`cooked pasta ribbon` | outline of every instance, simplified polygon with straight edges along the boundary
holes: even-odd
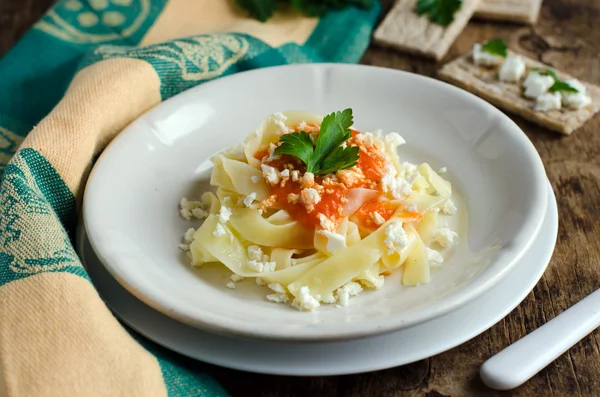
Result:
[[[182,215],[202,215],[206,218],[191,238],[186,234],[192,265],[201,269],[204,263],[220,262],[238,277],[232,279],[252,278],[274,290],[267,298],[277,302],[288,302],[300,310],[312,310],[322,303],[346,304],[349,296],[357,295],[363,288],[378,289],[384,285],[385,277],[394,272],[400,272],[402,285],[416,286],[430,281],[432,271],[443,259],[440,253],[430,247],[449,247],[457,235],[445,226],[445,217],[457,211],[452,199],[452,185],[428,164],[414,165],[401,160],[397,150],[405,141],[397,134],[363,133],[353,129],[351,136],[341,147],[360,146],[358,165],[324,175],[314,175],[307,172],[303,161],[289,154],[274,154],[283,134],[306,132],[314,144],[320,135],[323,117],[312,113],[294,111],[269,115],[247,138],[242,145],[230,148],[212,157],[213,167],[210,183],[217,191],[204,193],[198,201],[182,200]],[[235,288],[233,280],[227,287]]]

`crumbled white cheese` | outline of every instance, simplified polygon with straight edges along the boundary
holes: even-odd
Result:
[[[447,172],[447,167],[443,166],[445,167],[443,167],[438,170],[438,174],[443,174]]]
[[[193,216],[199,219],[202,219],[208,216],[208,213],[202,209],[202,203],[198,201],[190,201],[183,197],[180,201],[180,212],[181,216],[187,220],[191,220],[192,216]]]
[[[266,285],[265,281],[261,278],[256,276],[255,281],[258,286],[262,286]]]
[[[276,294],[271,294],[266,296],[266,298],[270,301],[277,303],[286,303],[289,301],[289,297],[287,293],[274,293]]]
[[[348,169],[342,170],[336,172],[335,177],[339,179],[343,183],[347,186],[353,186],[360,182],[364,179],[364,175],[361,169],[357,167],[353,167]]]
[[[234,273],[230,277],[231,281],[233,281],[235,283],[242,281],[245,277],[239,275]]]
[[[380,275],[373,278],[369,278],[368,280],[363,280],[368,282],[373,285],[371,286],[376,289],[379,289],[384,285],[385,279],[383,275]]]
[[[280,293],[286,293],[285,289],[284,288],[281,284],[277,283],[270,283],[272,284],[268,284],[268,288],[269,288],[275,292]]]
[[[318,233],[326,237],[327,241],[326,250],[331,253],[334,253],[341,250],[345,248],[346,244],[345,236],[335,233],[333,233],[327,230],[322,230],[318,232]]]
[[[376,211],[371,214],[372,215],[373,221],[376,225],[381,225],[385,223],[385,218],[384,218]]]
[[[250,259],[251,260],[262,261],[264,255],[262,249],[258,246],[256,245],[252,245],[247,248],[248,255]]]
[[[430,264],[442,264],[444,260],[440,253],[438,251],[428,248],[426,248],[427,253]]]
[[[313,188],[305,188],[307,189],[302,189],[301,194],[301,199],[302,203],[308,206],[309,205],[314,205],[318,204],[321,200],[321,197],[317,191]]]
[[[561,95],[557,91],[553,93],[546,93],[541,95],[536,98],[536,102],[534,110],[544,112],[551,110],[557,110],[561,108]]]
[[[398,221],[394,221],[385,228],[385,238],[384,242],[388,249],[388,254],[391,254],[410,244],[410,240],[402,226],[402,222]]]
[[[592,102],[592,98],[584,94],[577,93],[577,94],[573,93],[569,95],[563,100],[569,108],[577,109],[581,109],[591,104]]]
[[[335,230],[335,224],[326,216],[322,214],[319,214],[318,216],[320,223],[320,225],[324,230],[333,231]]]
[[[272,185],[277,185],[280,181],[280,179],[277,171],[278,170],[273,167],[262,163],[261,168],[263,173],[263,177]]]
[[[190,243],[193,242],[194,238],[193,237],[196,230],[192,228],[189,228],[184,235],[184,240],[186,243]]]
[[[290,170],[288,169],[284,169],[284,170],[280,172],[280,176],[283,178],[288,178],[290,175]]]
[[[262,261],[253,260],[249,260],[248,263],[248,267],[249,265],[250,269],[258,273],[261,273],[263,270],[264,265]]]
[[[256,175],[251,177],[251,181],[256,184],[257,183],[261,180],[261,177]]]
[[[246,207],[250,207],[255,200],[256,200],[257,194],[256,192],[252,192],[246,196],[243,201],[243,203]]]
[[[518,82],[524,74],[525,70],[525,64],[520,56],[516,55],[509,55],[504,61],[499,69],[499,78],[501,81],[512,82]]]
[[[331,304],[336,303],[336,299],[337,300],[333,293],[330,293],[326,295],[321,299],[323,303],[326,303]]]
[[[405,139],[402,136],[395,132],[390,132],[384,136],[384,140],[393,150],[402,145],[406,143]]]
[[[564,91],[561,91],[562,101],[564,105],[570,108],[576,109],[580,109],[592,103],[591,97],[586,95],[586,86],[577,80],[575,79],[571,79],[564,81],[568,84],[579,91],[576,93],[572,93]]]
[[[180,244],[179,243],[178,248],[181,250],[185,252],[185,251],[189,251],[190,249],[189,245],[187,244]]]
[[[493,66],[498,65],[503,62],[503,57],[499,55],[493,54],[483,51],[481,43],[476,43],[473,47],[473,53],[472,51],[473,60],[476,65]]]
[[[299,171],[297,170],[292,170],[291,173],[291,178],[293,182],[294,182],[298,181],[299,177]]]
[[[269,148],[268,150],[269,156],[267,159],[268,163],[269,162],[280,159],[282,157],[279,155],[275,155],[274,152],[277,148],[277,147],[275,144],[271,143],[269,144]]]
[[[216,237],[220,237],[226,234],[226,232],[224,228],[221,224],[217,224],[214,231],[213,230],[213,235]]]
[[[301,121],[298,126],[299,131],[300,130],[302,130],[306,129],[307,125],[306,121]]]
[[[350,296],[354,296],[359,294],[363,289],[359,283],[355,282],[350,282],[339,288],[336,292],[337,297],[337,301],[341,306],[345,306],[348,304],[348,300]]]
[[[448,215],[452,215],[456,214],[457,210],[457,208],[454,203],[451,199],[447,199],[444,203],[441,209],[443,213]]]
[[[392,163],[388,162],[385,167],[385,172],[381,179],[381,187],[384,192],[390,192],[394,198],[400,199],[412,192],[412,184],[419,175],[416,171],[411,174],[410,177],[413,180],[410,182],[405,179],[401,177],[397,177],[397,172],[395,168]]]
[[[219,222],[224,224],[224,223],[228,222],[231,216],[232,212],[230,208],[224,205],[222,205],[219,212]]]
[[[418,209],[416,204],[412,203],[414,204],[410,204],[405,207],[407,212],[416,213]]]
[[[310,172],[306,172],[303,176],[301,182],[303,187],[310,187],[314,186],[315,182],[314,181],[314,174]]]
[[[293,305],[297,308],[302,311],[313,311],[316,307],[320,306],[319,302],[310,294],[310,289],[306,286],[302,286],[299,291],[299,296],[294,300]]]
[[[230,289],[235,289],[236,287],[234,282],[231,281],[227,283],[226,287]]]
[[[370,147],[373,145],[374,141],[374,136],[373,134],[369,132],[364,132],[366,133],[360,133],[355,136],[355,138],[356,142],[360,145],[364,147]]]
[[[458,234],[447,227],[442,227],[436,231],[434,235],[433,241],[436,242],[445,248],[450,246],[454,244],[455,240],[458,236]]]
[[[193,217],[197,218],[198,219],[203,219],[207,217],[208,217],[209,213],[203,209],[201,208],[193,208],[191,212]]]
[[[285,122],[288,118],[281,113],[282,112],[276,112],[278,113],[274,113],[271,117],[274,123],[277,127],[278,128],[277,132],[279,135],[287,133],[289,131],[287,126],[286,126]]]
[[[390,191],[390,187],[395,183],[395,179],[397,174],[397,172],[394,166],[391,162],[386,162],[385,167],[385,172],[381,179],[382,189],[383,187],[384,192],[386,192]]]
[[[525,91],[524,96],[531,98],[536,98],[541,95],[547,92],[550,87],[554,84],[554,78],[551,76],[541,74],[535,71],[531,71],[526,78],[523,83],[523,87],[525,87]]]
[[[402,178],[397,178],[391,189],[391,193],[393,197],[399,199],[412,193],[412,183]],[[413,181],[414,183],[414,178]]]
[[[269,162],[280,159],[281,157],[280,155],[276,155],[272,153],[268,156],[267,161],[268,162]]]
[[[252,260],[248,261],[248,266],[254,271],[258,273],[268,272],[272,272],[274,271],[276,266],[276,262],[272,261],[263,261]]]
[[[413,174],[416,172],[417,172],[417,166],[414,164],[405,161],[401,163],[401,170],[403,171],[404,175],[408,175]]]

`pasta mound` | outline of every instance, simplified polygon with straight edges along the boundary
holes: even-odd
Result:
[[[441,224],[441,218],[458,211],[451,198],[452,186],[426,163],[418,165],[399,161],[398,148],[405,140],[396,133],[362,132],[352,128],[352,136],[343,145],[359,147],[359,159],[355,166],[324,175],[315,175],[307,171],[301,160],[288,154],[274,155],[282,135],[303,130],[317,139],[322,119],[319,115],[303,112],[286,112],[269,115],[242,145],[225,150],[212,158],[214,166],[210,182],[217,192],[205,192],[199,201],[182,200],[180,212],[186,218],[206,218],[197,230],[188,231],[182,249],[189,252],[193,266],[200,267],[207,262],[220,262],[233,272],[229,288],[246,278],[255,278],[258,285],[266,285],[272,292],[265,297],[272,302],[288,304],[302,311],[310,311],[323,304],[347,305],[349,298],[366,289],[379,289],[384,285],[385,275],[401,272],[402,285],[413,286],[430,282],[431,269],[441,265],[443,258],[434,248],[441,245],[445,248],[455,243],[457,234]]]

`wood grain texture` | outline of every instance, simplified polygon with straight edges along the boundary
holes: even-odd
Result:
[[[431,358],[397,368],[358,375],[315,378],[258,375],[225,369],[187,360],[187,365],[192,369],[208,372],[224,385],[233,397],[430,397],[509,396],[526,397],[549,396],[600,396],[600,331],[595,331],[521,387],[511,392],[498,393],[486,388],[479,380],[478,371],[481,364],[489,357],[538,327],[600,287],[600,147],[600,116],[595,117],[573,135],[564,137],[514,115],[515,121],[533,142],[544,162],[548,175],[558,199],[560,222],[558,243],[548,269],[536,287],[516,309],[489,330],[460,346]],[[536,27],[526,27],[494,23],[470,22],[451,48],[446,58],[452,59],[468,51],[474,43],[497,37],[506,38],[511,48],[593,84],[600,84],[600,0],[545,0]],[[49,4],[50,0],[0,0],[0,55],[27,29]],[[410,71],[428,76],[435,76],[437,67],[435,62],[371,45],[361,63]],[[382,0],[384,12],[391,8],[393,0]]]
[[[374,33],[374,40],[381,45],[390,46],[407,52],[426,56],[439,60],[443,58],[450,47],[469,21],[479,4],[479,0],[464,0],[460,10],[455,13],[453,22],[449,26],[444,26],[430,22],[427,16],[418,16],[415,11],[417,0],[398,0],[394,6]]]
[[[491,20],[515,22],[520,23],[533,24],[537,21],[542,2],[542,0],[481,0],[474,16],[478,18]]]
[[[523,97],[521,83],[515,83],[503,82],[498,79],[498,68],[490,68],[474,65],[470,51],[468,53],[443,66],[438,72],[439,77],[479,96],[500,108],[518,115],[549,129],[568,135],[583,125],[600,110],[600,87],[582,81],[586,89],[586,94],[592,98],[592,103],[584,108],[577,110],[566,108],[544,112],[534,110],[535,99]],[[547,65],[522,55],[521,56],[527,68],[523,78],[527,76],[528,71],[534,68],[547,68]],[[559,70],[555,70],[559,78],[564,81],[572,79],[570,75]],[[514,52],[509,51],[509,55],[514,55]]]

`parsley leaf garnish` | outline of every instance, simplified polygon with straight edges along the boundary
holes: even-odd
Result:
[[[532,68],[531,70],[536,72],[541,75],[553,77],[555,81],[560,81],[558,77],[554,71],[550,69],[544,68]]]
[[[313,142],[310,135],[304,131],[302,131],[295,133],[290,133],[283,135],[280,139],[280,145],[274,152],[275,155],[286,154],[299,158],[303,163],[307,165],[309,164],[314,152]]]
[[[353,146],[343,148],[340,146],[352,136],[350,129],[353,123],[352,110],[348,109],[339,112],[334,112],[324,117],[320,127],[319,135],[315,143],[309,134],[303,131],[286,134],[280,138],[280,145],[274,151],[274,155],[287,154],[298,158],[307,166],[307,172],[319,175],[330,173],[353,167],[357,164],[359,157],[359,147]]]
[[[561,81],[553,70],[545,68],[534,68],[531,70],[545,76],[551,76],[554,80],[554,84],[548,90],[553,93],[560,91],[576,93],[580,92],[575,88],[569,84],[564,81]]]
[[[284,6],[291,6],[292,9],[305,15],[313,17],[320,17],[328,11],[342,8],[348,6],[356,6],[362,8],[370,8],[373,4],[373,0],[236,0],[238,6],[249,14],[254,18],[264,22],[271,18],[275,12],[279,10]]]
[[[563,81],[557,81],[550,87],[549,91],[552,92],[562,91],[574,93],[578,93],[579,91],[578,90],[567,83]]]
[[[357,146],[349,146],[345,148],[337,147],[323,161],[320,170],[315,174],[324,174],[331,173],[353,167],[357,164],[360,148]]]
[[[492,54],[501,56],[503,57],[507,57],[507,45],[504,39],[494,39],[487,42],[482,45],[482,51]]]
[[[462,0],[418,0],[416,12],[419,15],[429,14],[429,21],[445,26],[448,25],[454,21],[454,14],[462,7]]]

